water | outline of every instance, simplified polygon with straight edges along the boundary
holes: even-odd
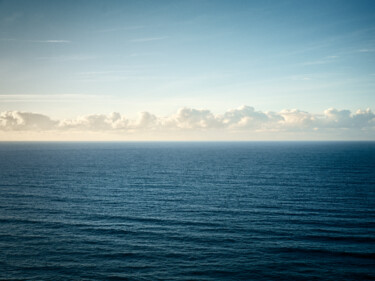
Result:
[[[0,143],[0,279],[45,280],[289,280],[375,280],[375,142],[253,142],[247,143]]]

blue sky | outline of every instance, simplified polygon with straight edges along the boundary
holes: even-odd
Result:
[[[0,1],[0,111],[24,111],[45,114],[53,118],[73,118],[79,115],[110,113],[114,111],[133,117],[143,110],[161,116],[167,116],[184,107],[210,110],[215,115],[243,105],[251,106],[263,112],[296,109],[318,114],[329,108],[345,109],[354,112],[358,109],[375,108],[375,1],[132,1],[13,1]]]

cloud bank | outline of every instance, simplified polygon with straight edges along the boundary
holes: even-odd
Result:
[[[148,112],[141,112],[137,119],[128,119],[125,115],[115,112],[108,114],[95,114],[77,117],[73,119],[54,120],[44,114],[15,111],[8,111],[0,113],[0,131],[7,132],[92,132],[113,133],[121,135],[134,134],[138,132],[161,133],[195,132],[203,136],[211,131],[231,134],[240,133],[244,136],[246,132],[250,138],[255,134],[265,134],[271,139],[279,134],[289,134],[293,139],[293,134],[300,133],[320,135],[328,133],[333,134],[342,133],[348,137],[353,136],[354,139],[362,135],[375,140],[375,114],[369,109],[354,112],[332,108],[327,109],[321,114],[314,114],[295,109],[278,112],[268,112],[258,111],[249,106],[242,106],[235,109],[231,109],[222,114],[214,114],[209,110],[204,109],[182,108],[170,116],[157,116]]]

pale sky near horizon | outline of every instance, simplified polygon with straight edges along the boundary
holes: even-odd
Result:
[[[105,130],[106,126],[134,131],[139,127],[157,130],[168,128],[192,129],[244,127],[259,131],[289,130],[284,122],[303,124],[316,131],[322,128],[368,128],[364,139],[374,139],[375,120],[372,111],[375,107],[375,1],[216,1],[194,0],[178,1],[34,1],[0,0],[0,113],[1,139],[8,139],[13,131],[33,130],[40,131],[70,127],[93,130]],[[342,135],[324,137],[315,133],[314,138],[350,138]],[[40,125],[41,118],[50,119],[57,122]],[[231,111],[243,117],[229,117]],[[109,115],[118,111],[122,116]],[[294,134],[286,139],[295,139]]]

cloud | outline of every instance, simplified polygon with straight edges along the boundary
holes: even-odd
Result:
[[[370,109],[362,110],[357,110],[353,116],[349,110],[339,110],[331,108],[324,111],[325,118],[323,120],[323,126],[331,128],[368,128],[375,127],[375,115]]]
[[[130,42],[135,42],[133,43],[141,42],[145,42],[154,41],[166,39],[169,37],[165,36],[163,37],[154,37],[142,38],[138,38],[130,40]]]
[[[164,124],[165,127],[173,128],[188,129],[198,129],[217,128],[221,126],[220,121],[208,110],[203,110],[187,108],[182,108],[177,111],[177,113],[167,118]]]
[[[45,115],[34,113],[23,112],[15,111],[8,111],[0,113],[0,130],[11,131],[44,131],[54,129],[59,122],[51,119]]]
[[[42,40],[26,40],[11,38],[1,38],[0,41],[6,41],[21,42],[38,43],[71,43],[71,41],[69,40],[54,39]]]
[[[77,61],[93,60],[98,58],[96,57],[98,56],[90,55],[64,55],[62,56],[49,56],[37,57],[34,59],[38,60],[47,61],[49,60],[55,62]]]
[[[71,41],[69,40],[29,40],[28,42],[44,43],[71,43]]]
[[[74,129],[72,130],[95,131],[119,130],[128,128],[128,120],[124,117],[118,113],[114,112],[108,115],[100,114],[96,114],[92,115],[82,116],[72,120],[65,120],[61,121],[55,129],[65,130]]]
[[[221,123],[227,127],[242,128],[260,128],[267,125],[271,122],[276,122],[281,120],[281,118],[272,113],[266,113],[259,111],[255,111],[254,107],[247,106],[243,106],[236,109],[232,109],[227,111],[221,118]]]
[[[132,126],[130,122],[129,124],[129,128],[140,129],[151,128],[155,128],[158,124],[158,118],[154,115],[147,112],[142,112],[138,121],[133,125]]]
[[[362,53],[375,52],[375,49],[362,49],[358,50],[358,52]]]
[[[115,112],[108,114],[93,114],[59,121],[42,114],[16,111],[8,111],[0,113],[0,131],[50,131],[71,132],[75,131],[88,132],[132,133],[137,132],[197,132],[220,131],[224,133],[241,132],[269,133],[273,134],[289,132],[299,133],[340,132],[347,132],[357,135],[368,131],[375,139],[375,115],[370,109],[358,110],[354,113],[348,110],[339,110],[331,107],[320,114],[315,114],[296,109],[283,110],[279,112],[268,112],[258,111],[249,106],[242,106],[235,109],[231,109],[222,114],[214,114],[208,109],[181,108],[176,113],[169,116],[157,116],[148,112],[141,112],[137,119],[129,119],[119,113]]]
[[[136,30],[145,28],[145,26],[141,26],[142,25],[138,26],[134,26],[120,27],[116,27],[105,29],[97,30],[94,32],[103,33],[110,32],[121,31]]]
[[[317,120],[319,119],[319,116],[315,115],[297,109],[293,109],[291,110],[285,110],[281,111],[278,115],[282,118],[279,122],[280,126],[284,128],[285,129],[295,129],[300,130],[312,128],[315,128],[317,124]]]
[[[303,65],[307,66],[312,65],[318,65],[330,63],[334,62],[335,60],[339,58],[339,56],[333,55],[329,56],[328,56],[318,60],[313,61],[309,61],[302,64]]]

